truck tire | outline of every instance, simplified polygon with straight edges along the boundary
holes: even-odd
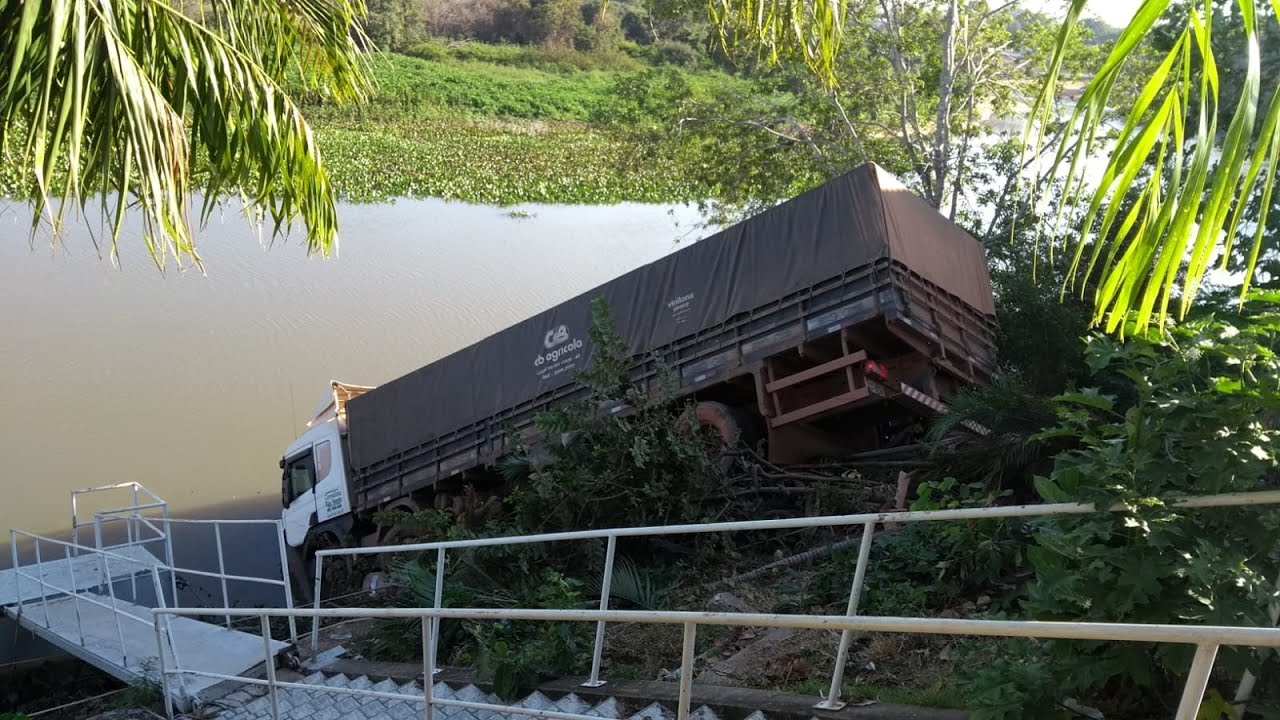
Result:
[[[732,448],[737,446],[743,441],[743,424],[740,419],[738,412],[723,403],[711,401],[703,401],[696,404],[692,410],[693,420],[699,429],[706,430],[718,435],[726,448]]]
[[[701,401],[681,416],[681,425],[683,430],[688,431],[695,429],[710,433],[719,438],[724,453],[720,460],[721,468],[727,473],[732,472],[736,464],[736,456],[728,451],[745,446],[751,446],[754,442],[754,424],[745,412],[716,401]]]

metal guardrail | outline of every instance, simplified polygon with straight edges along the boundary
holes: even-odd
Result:
[[[206,571],[171,565],[172,575],[187,574],[218,579],[224,607],[229,606],[228,581],[248,582],[282,588],[286,608],[294,608],[293,589],[289,579],[288,562],[283,524],[282,520],[236,519],[187,519],[165,518],[164,523],[166,534],[171,539],[171,526],[177,524],[213,526],[218,566],[217,572]],[[227,574],[222,526],[242,527],[251,525],[270,525],[274,531],[281,571],[281,579]],[[296,619],[289,618],[291,640],[295,645],[298,641]],[[232,615],[223,613],[226,628],[232,628]],[[173,607],[180,607],[175,589]]]
[[[1183,644],[1197,647],[1174,720],[1195,720],[1220,646],[1280,647],[1280,629],[1272,628],[983,620],[730,613],[593,610],[356,608],[330,609],[224,609],[219,611],[238,616],[259,618],[264,638],[266,679],[254,679],[178,667],[159,667],[169,719],[175,718],[168,690],[169,677],[199,676],[267,687],[273,719],[279,720],[278,690],[288,688],[316,692],[332,692],[391,700],[422,702],[425,720],[433,720],[434,707],[455,707],[513,716],[547,718],[558,720],[600,720],[588,715],[437,698],[431,692],[435,663],[433,645],[435,628],[441,619],[617,623],[635,623],[681,625],[683,629],[677,720],[689,720],[696,636],[699,626],[742,626],[840,631],[844,637],[855,632],[899,633]],[[424,687],[422,696],[278,681],[271,655],[269,617],[300,617],[421,618]],[[156,615],[189,616],[199,612],[189,609],[160,609]]]
[[[77,547],[80,528],[92,525],[94,532],[94,548],[106,551],[163,542],[163,570],[168,572],[169,595],[167,600],[162,591],[156,598],[161,606],[181,607],[177,578],[182,574],[218,579],[223,606],[230,606],[228,581],[263,584],[282,588],[285,607],[293,607],[293,589],[289,579],[287,545],[281,520],[243,519],[182,519],[170,517],[167,502],[136,481],[72,490],[70,494],[71,505],[72,545]],[[248,525],[269,525],[274,530],[281,571],[280,579],[227,574],[223,534],[223,526],[239,527]],[[174,525],[212,525],[218,566],[217,572],[177,565],[172,532]],[[81,522],[77,498],[85,495],[116,494],[127,491],[132,504],[94,512],[92,522]],[[103,528],[110,523],[125,523],[127,541],[113,545],[104,544]],[[291,640],[296,644],[298,640],[296,620],[290,619]],[[130,575],[131,599],[137,601],[136,576]],[[142,512],[160,510],[160,517],[148,517]],[[224,624],[231,629],[231,616],[224,616]],[[144,528],[154,533],[149,537],[143,535]]]
[[[122,665],[127,669],[129,661],[123,621],[131,621],[156,628],[159,662],[164,663],[165,647],[176,665],[181,666],[171,627],[171,615],[165,615],[163,624],[157,611],[181,609],[177,577],[182,574],[218,579],[223,606],[230,607],[228,581],[255,583],[282,588],[285,607],[293,608],[293,591],[289,577],[283,521],[250,519],[208,520],[169,518],[167,504],[139,483],[133,482],[71,491],[72,540],[68,542],[19,530],[10,530],[10,548],[15,589],[15,611],[29,615],[38,610],[43,622],[32,621],[56,634],[49,612],[51,596],[67,596],[75,610],[75,642],[85,648],[85,627],[81,611],[82,603],[111,610]],[[280,578],[228,574],[223,539],[224,525],[238,528],[251,525],[266,525],[272,527],[280,563]],[[174,525],[212,525],[218,564],[217,572],[176,565],[174,558]],[[144,569],[128,572],[131,604],[139,604],[137,577],[149,570],[155,597],[152,619],[143,618],[121,609],[116,590],[117,583],[126,579],[112,574],[112,563]],[[133,505],[93,512],[92,522],[81,521],[76,499],[83,494],[128,491]],[[77,580],[75,558],[92,555],[99,563],[97,582],[82,588]],[[127,542],[104,546],[103,528],[110,523],[125,523]],[[141,547],[163,541],[164,561],[148,551],[144,559],[119,554],[119,549]],[[70,587],[50,581],[46,568],[65,562]],[[30,541],[34,551],[34,564],[19,565],[18,538]],[[39,603],[23,596],[23,579],[38,585]],[[79,529],[93,525],[94,546],[79,543]],[[50,544],[62,547],[61,558],[48,559],[43,551]],[[289,631],[293,644],[299,640],[295,618],[289,618]],[[235,613],[221,613],[229,630]],[[208,615],[208,608],[186,608],[194,614]],[[142,515],[158,509],[160,517]],[[168,573],[168,583],[161,582],[161,573]],[[180,692],[187,698],[184,678]]]
[[[865,579],[871,546],[877,525],[884,524],[1088,514],[1100,512],[1092,503],[1058,503],[1049,504],[925,511],[904,511],[787,519],[606,529],[371,547],[326,549],[317,551],[311,635],[313,652],[317,649],[323,574],[324,560],[334,557],[436,551],[435,594],[431,617],[433,624],[429,651],[433,667],[437,656],[438,623],[442,607],[447,550],[539,543],[605,539],[607,544],[602,572],[599,612],[608,612],[617,538],[810,528],[862,526],[862,536],[844,617],[856,616]],[[1280,504],[1280,490],[1181,498],[1169,504],[1185,508],[1236,507]],[[836,711],[845,705],[839,698],[854,631],[846,628],[841,634],[828,695],[817,708]],[[605,684],[600,675],[606,624],[611,616],[603,615],[598,620],[590,675],[583,686],[596,687]],[[1117,505],[1103,510],[1111,512],[1125,510],[1125,506]]]
[[[156,595],[163,603],[163,592],[159,573],[164,566],[159,562],[145,564],[136,559],[109,551],[11,529],[10,540],[14,577],[16,610],[20,615],[29,605],[22,600],[21,582],[24,578],[38,583],[40,590],[40,606],[43,617],[42,627],[56,633],[49,616],[49,591],[70,597],[75,611],[78,645],[85,648],[85,634],[80,606],[82,602],[109,610],[114,620],[122,667],[128,667],[128,655],[121,619],[126,619],[148,626],[156,626],[158,640],[160,636],[160,622],[155,615],[149,620],[124,611],[119,606],[115,591],[116,580],[112,574],[110,564],[112,559],[133,566],[142,566],[149,569]],[[74,550],[74,556],[91,556],[99,558],[101,583],[107,587],[109,603],[102,600],[100,595],[78,588],[75,578],[75,565],[72,560]],[[63,554],[71,582],[69,588],[46,581],[44,570],[45,562],[40,554],[41,543],[50,543],[64,548]],[[20,536],[33,542],[36,561],[34,565],[20,566],[18,562],[17,540]],[[158,642],[158,654],[162,660],[166,645],[176,664],[180,664],[179,656],[172,642],[171,617],[165,615],[164,630],[168,642]],[[32,568],[36,571],[34,575],[24,572],[22,568]],[[130,579],[137,578],[137,571],[130,573]],[[185,695],[185,681],[181,683]]]

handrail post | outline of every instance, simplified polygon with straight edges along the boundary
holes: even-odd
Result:
[[[153,625],[155,630],[157,646],[157,663],[162,691],[164,698],[166,717],[170,720],[174,719],[173,704],[169,689],[168,678],[164,656],[164,643],[162,635],[161,622],[158,616],[153,614]]]
[[[831,683],[827,697],[814,706],[819,709],[835,711],[844,707],[845,703],[840,700],[843,679],[853,635],[851,630],[842,631]],[[856,616],[864,582],[876,521],[872,520],[864,524],[856,567],[846,611],[846,616]]]
[[[422,647],[424,667],[423,682],[425,708],[424,713],[424,720],[433,720],[433,677],[436,671],[434,654],[435,640],[432,629],[434,617],[422,616]]]
[[[213,522],[218,565],[219,576],[224,607],[230,607],[224,557],[220,524],[216,520]],[[226,628],[231,629],[232,625],[231,617],[228,613],[225,617]]]
[[[1252,697],[1253,690],[1257,681],[1257,676],[1247,669],[1242,676],[1233,700],[1234,718],[1238,720],[1244,718],[1248,703]],[[1273,602],[1269,605],[1268,612],[1271,626],[1275,627],[1280,620],[1280,603]],[[1277,576],[1275,587],[1280,591],[1280,576]]]
[[[99,513],[94,513],[94,535],[95,543],[94,548],[101,551],[103,544],[101,517]],[[109,575],[107,566],[105,562],[100,562],[101,570],[100,584],[98,589],[101,594],[105,589],[105,585],[109,584],[111,579]],[[105,556],[99,554],[100,559],[105,559]]]
[[[442,608],[444,580],[446,567],[446,550],[443,546],[437,549],[437,560],[435,577],[434,600],[434,609],[438,611]],[[438,671],[434,669],[437,658],[440,623],[440,619],[438,615],[431,618],[432,627],[430,652],[433,671],[433,674]]]
[[[79,546],[78,531],[77,508],[77,497],[78,493],[75,489],[70,492],[71,504],[71,519],[72,543]]]
[[[133,505],[133,510],[130,521],[127,524],[133,534],[140,541],[140,527],[137,526],[139,515],[137,508],[139,504],[139,484],[135,482],[131,485]],[[136,585],[134,589],[135,597],[134,601],[136,602]],[[130,544],[131,546],[133,541],[131,538]]]
[[[286,607],[294,610],[294,602],[291,577],[288,565],[287,544],[282,520],[277,520],[272,523],[275,529],[281,567],[281,579],[283,583]],[[291,641],[296,646],[298,642],[297,622],[294,616],[290,615],[288,619]]]
[[[275,661],[271,651],[271,636],[268,616],[264,614],[260,616],[265,656],[265,664],[272,716],[272,720],[279,720],[280,715],[276,682]]]
[[[115,621],[118,637],[121,649],[121,665],[127,667],[127,652],[124,640],[120,619],[120,614],[114,589],[114,582],[110,580],[109,558],[107,554],[100,553],[107,571],[108,580],[107,585],[109,592],[113,614]]]
[[[166,510],[164,519],[166,551],[166,562],[168,567],[172,597],[172,607],[176,608],[180,607],[176,577],[176,565],[174,553],[172,535],[173,535],[172,526],[169,520],[166,505]]]
[[[1197,716],[1210,676],[1219,646],[1212,643],[1198,645],[1188,675],[1175,720],[1195,720]]]
[[[319,611],[321,603],[323,561],[325,556],[318,552],[315,554],[313,589],[313,609],[317,611],[312,618],[311,638],[312,652],[313,657],[318,653],[318,647],[320,620]]]
[[[15,591],[14,595],[15,603],[15,612],[20,614],[23,603],[22,588],[21,580],[22,576],[19,566],[19,560],[17,546],[17,532],[11,528],[10,533],[10,546],[12,567],[14,572],[14,583]]]
[[[683,631],[682,655],[679,685],[679,696],[677,712],[677,720],[688,720],[691,702],[691,689],[693,672],[695,643],[697,626],[695,622],[684,622]]]
[[[599,609],[603,611],[608,611],[611,594],[611,586],[615,557],[617,536],[612,534],[608,536],[601,586]],[[606,630],[606,620],[600,620],[597,624],[590,678],[581,685],[584,687],[600,687],[606,683],[599,678],[602,661],[602,656]]]
[[[44,624],[46,628],[51,628],[48,612],[48,606],[40,549],[40,539],[36,538],[34,542],[36,569],[36,576],[40,590],[42,607],[44,619]]]
[[[127,541],[126,546],[132,548],[135,538],[134,525],[131,519],[126,516],[126,525]],[[136,573],[131,570],[130,575],[131,597],[131,602],[137,603]]]
[[[77,623],[77,627],[80,647],[85,646],[81,613],[80,606],[79,590],[76,584],[74,564],[71,557],[71,550],[70,546],[64,546],[64,554],[67,564],[70,581],[69,588],[72,597]]]
[[[164,613],[165,632],[167,639],[167,644],[173,659],[174,667],[178,677],[179,691],[184,699],[188,697],[188,691],[186,677],[182,672],[182,664],[173,638],[172,623],[172,615]],[[160,579],[158,565],[152,565],[152,575],[154,590],[157,596],[163,600],[163,585]],[[163,601],[159,604],[163,610]],[[156,619],[155,613],[152,620]]]

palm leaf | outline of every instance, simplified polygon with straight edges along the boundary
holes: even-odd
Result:
[[[44,222],[53,227],[55,241],[68,209],[86,211],[92,202],[112,221],[111,250],[113,257],[126,209],[135,208],[143,220],[144,240],[161,269],[167,260],[199,262],[189,207],[192,192],[203,195],[200,222],[206,221],[221,197],[238,195],[256,215],[271,219],[273,236],[283,236],[296,219],[306,229],[308,250],[328,253],[336,237],[335,198],[312,131],[279,82],[289,70],[341,101],[362,99],[369,86],[354,27],[365,12],[363,0],[209,0],[200,6],[203,21],[183,13],[172,0],[0,0],[0,66],[9,70],[0,76],[0,155],[30,180],[23,192],[36,210],[32,233]]]
[[[727,53],[747,46],[774,63],[784,57],[799,59],[822,81],[830,86],[835,84],[836,61],[843,33],[844,5],[838,0],[708,0],[709,15]]]
[[[624,557],[616,560],[610,584],[610,597],[615,600],[619,600],[644,610],[663,610],[668,608],[670,601],[670,588],[660,585],[652,574],[638,567],[633,561]],[[601,590],[601,581],[597,579],[588,582],[587,588],[590,594],[598,596]]]
[[[1280,157],[1280,86],[1274,89],[1265,117],[1258,123],[1262,84],[1256,0],[1233,0],[1243,27],[1246,74],[1242,93],[1222,133],[1219,129],[1219,88],[1210,2],[1171,12],[1168,0],[1145,0],[1068,117],[1048,172],[1064,175],[1070,202],[1080,202],[1086,195],[1088,204],[1065,287],[1093,293],[1094,321],[1113,332],[1164,324],[1176,296],[1175,317],[1185,317],[1216,257],[1222,268],[1240,272],[1242,298],[1254,274]],[[1106,147],[1112,93],[1161,19],[1175,12],[1183,30],[1126,114],[1111,148]],[[1026,131],[1028,153],[1039,145],[1041,134],[1053,126],[1059,76],[1070,33],[1086,0],[1074,0],[1059,35],[1049,73],[1032,108]],[[1245,214],[1262,194],[1261,218],[1247,218],[1257,226],[1243,267],[1230,268],[1231,253]],[[1085,187],[1086,160],[1107,154],[1107,164],[1096,187]],[[1083,248],[1096,238],[1087,260]],[[1194,136],[1187,136],[1187,122],[1194,123]]]

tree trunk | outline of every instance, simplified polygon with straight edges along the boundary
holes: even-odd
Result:
[[[940,208],[946,196],[947,169],[950,158],[950,108],[955,82],[955,48],[956,32],[960,19],[958,0],[950,0],[947,11],[946,22],[942,39],[942,53],[938,92],[939,96],[931,160],[933,173],[933,205]]]

